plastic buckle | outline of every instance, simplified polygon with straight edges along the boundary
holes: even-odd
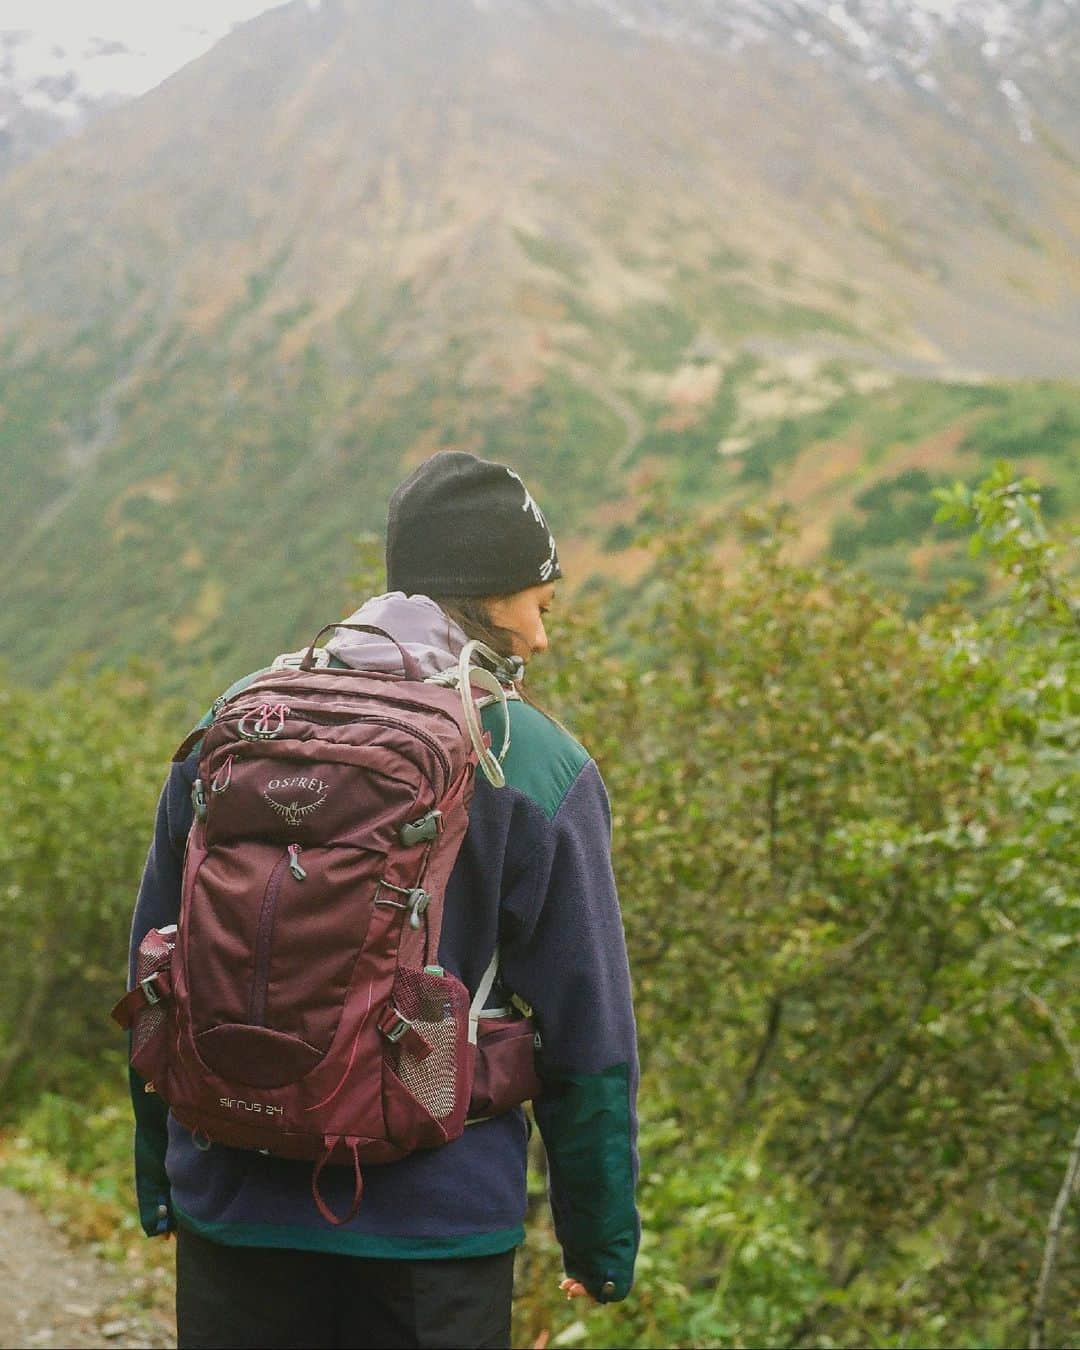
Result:
[[[139,987],[142,991],[148,1005],[153,1006],[158,1005],[161,1001],[161,997],[154,988],[154,983],[157,979],[160,972],[154,972],[139,982]]]
[[[207,815],[207,803],[205,791],[201,778],[196,778],[192,786],[191,797],[194,815],[200,820],[204,820]]]
[[[391,1008],[386,1010],[392,1020],[385,1026],[380,1019],[379,1028],[380,1032],[392,1043],[396,1044],[401,1041],[414,1026],[414,1022],[403,1015],[395,1008]]]
[[[442,813],[437,810],[432,810],[416,821],[407,823],[401,826],[399,830],[399,838],[403,846],[410,847],[420,843],[434,841],[443,830]]]

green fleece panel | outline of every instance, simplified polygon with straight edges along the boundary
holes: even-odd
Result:
[[[567,1075],[548,1085],[543,1103],[536,1106],[543,1114],[542,1126],[554,1187],[562,1194],[576,1197],[573,1212],[555,1215],[556,1231],[564,1252],[566,1273],[582,1282],[603,1302],[625,1298],[631,1286],[639,1236],[635,1207],[630,1121],[629,1077],[626,1064],[619,1064],[592,1075]],[[614,1287],[608,1295],[601,1292],[609,1280]]]
[[[179,1209],[177,1215],[182,1226],[223,1245],[267,1247],[330,1252],[368,1258],[404,1260],[453,1259],[501,1254],[519,1246],[525,1241],[524,1228],[520,1226],[495,1232],[442,1238],[395,1238],[350,1232],[317,1230],[285,1225],[202,1223]]]
[[[524,793],[542,809],[549,819],[553,819],[581,771],[590,759],[588,752],[565,730],[544,713],[521,700],[513,699],[508,702],[511,722],[511,745],[503,765],[507,785]],[[482,725],[491,733],[494,752],[498,753],[502,744],[505,725],[501,708],[493,704],[483,710]]]

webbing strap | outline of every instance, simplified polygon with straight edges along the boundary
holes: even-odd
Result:
[[[327,1135],[324,1138],[325,1151],[313,1168],[311,1186],[313,1200],[318,1210],[327,1223],[337,1227],[350,1222],[358,1212],[363,1194],[363,1180],[358,1152],[360,1142],[359,1137]],[[351,1153],[354,1171],[354,1188],[353,1197],[349,1208],[345,1215],[339,1216],[332,1212],[322,1195],[319,1183],[322,1171],[332,1154],[336,1145],[343,1142]]]
[[[497,976],[499,961],[499,950],[497,944],[492,958],[479,983],[469,1008],[468,1042],[476,1045],[478,1037],[478,1025],[480,1017]]]
[[[447,870],[445,856],[436,864],[434,877],[428,876],[428,865],[438,844],[434,842],[428,844],[416,887],[430,886],[430,902],[422,912],[423,922],[415,929],[409,922],[402,925],[398,948],[398,963],[422,967],[432,960],[437,960],[442,924]],[[445,821],[451,821],[471,784],[468,774],[461,774],[453,792],[439,803]]]
[[[137,1014],[146,1008],[171,997],[172,991],[171,977],[168,969],[162,969],[155,972],[140,982],[120,999],[112,1009],[110,1016],[125,1030],[130,1029]]]

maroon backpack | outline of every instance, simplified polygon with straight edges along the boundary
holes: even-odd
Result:
[[[494,958],[472,1004],[465,986],[437,964],[444,891],[466,829],[477,764],[501,783],[500,763],[481,736],[472,688],[501,691],[492,673],[471,665],[478,643],[462,652],[460,688],[424,680],[413,657],[399,646],[404,676],[316,666],[314,641],[297,668],[273,669],[218,706],[211,726],[194,731],[175,753],[181,762],[202,739],[193,797],[195,815],[184,863],[178,928],[149,931],[138,949],[135,988],[118,1004],[113,1016],[132,1031],[131,1064],[204,1148],[212,1142],[313,1161],[312,1191],[320,1212],[331,1223],[347,1222],[360,1206],[363,1164],[394,1161],[416,1149],[443,1145],[462,1134],[474,1085],[477,1040],[502,1047],[480,1071],[481,1113],[494,1114],[534,1094],[531,1024],[511,1014],[479,1025],[498,959]],[[355,1173],[354,1200],[347,1216],[332,1215],[319,1192],[319,1175],[327,1163],[347,1163]]]

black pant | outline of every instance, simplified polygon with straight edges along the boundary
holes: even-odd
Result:
[[[284,1350],[295,1347],[455,1347],[509,1348],[514,1251],[474,1258],[419,1260],[370,1259],[302,1250],[225,1246],[182,1228],[177,1232],[177,1321],[179,1350]]]

